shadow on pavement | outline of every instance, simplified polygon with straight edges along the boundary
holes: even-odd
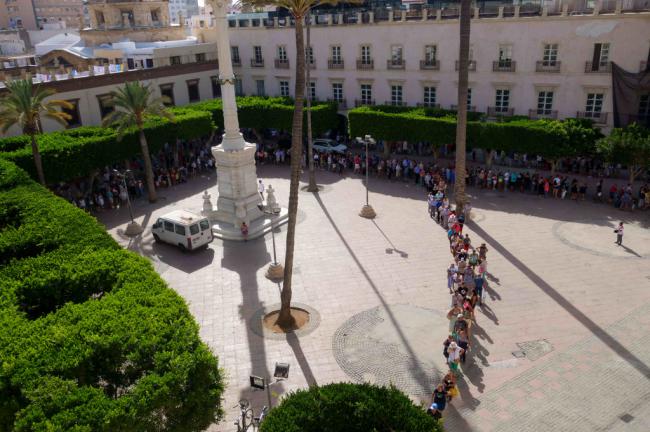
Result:
[[[408,253],[404,251],[397,249],[391,240],[379,226],[374,219],[372,222],[375,226],[377,229],[387,241],[390,244],[391,248],[386,248],[386,253],[390,254],[395,253],[399,254],[401,258],[408,258]]]
[[[470,221],[471,229],[482,238],[495,250],[499,252],[503,257],[520,271],[532,282],[560,306],[573,316],[580,323],[599,339],[609,347],[624,361],[628,363],[646,377],[650,378],[650,368],[642,361],[588,317],[526,265],[478,225]]]

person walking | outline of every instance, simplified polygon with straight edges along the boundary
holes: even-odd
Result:
[[[620,225],[613,231],[617,234],[617,239],[615,243],[620,246],[622,245],[622,243],[624,232],[624,224],[622,221],[618,224]]]

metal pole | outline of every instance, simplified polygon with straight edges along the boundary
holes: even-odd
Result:
[[[365,140],[366,152],[366,202],[366,206],[370,205],[369,204],[369,191],[368,187],[369,175],[369,152],[368,148],[369,144],[369,140],[367,139]]]
[[[126,171],[122,177],[125,190],[127,197],[127,205],[129,210],[131,221],[131,223],[134,223],[134,220],[132,208],[130,200],[130,195],[128,189],[128,187],[126,181]]]
[[[275,223],[275,219],[274,215],[271,215],[272,221],[271,228],[272,234],[273,254],[274,260],[274,264],[277,264],[276,250],[276,246],[274,233]]]

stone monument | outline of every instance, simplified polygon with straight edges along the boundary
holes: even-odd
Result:
[[[219,81],[221,88],[225,132],[221,144],[211,149],[215,158],[218,178],[218,194],[216,209],[212,211],[210,219],[213,224],[213,231],[216,237],[233,240],[244,240],[240,228],[242,222],[246,222],[249,228],[248,239],[256,238],[271,230],[272,226],[286,222],[288,214],[286,209],[281,209],[273,224],[271,215],[264,214],[262,198],[258,192],[255,159],[256,145],[245,141],[239,127],[235,94],[235,78],[232,67],[230,44],[228,30],[227,15],[229,0],[207,0],[212,7],[216,30],[219,66]]]

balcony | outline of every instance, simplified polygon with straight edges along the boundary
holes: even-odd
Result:
[[[476,70],[476,61],[474,60],[470,60],[468,64],[468,71],[473,72],[477,71]],[[459,63],[458,59],[455,63],[455,70],[458,71],[459,69]]]
[[[536,72],[540,72],[543,73],[547,72],[552,73],[559,73],[561,69],[561,61],[536,61]]]
[[[515,72],[516,70],[516,62],[511,60],[499,60],[493,62],[493,72]]]
[[[420,69],[423,70],[436,70],[436,71],[440,69],[440,62],[436,60],[420,60]]]
[[[476,106],[474,106],[468,105],[468,112],[476,112]],[[458,107],[458,105],[456,105],[452,104],[450,107],[451,110],[456,111],[457,111]]]
[[[289,60],[287,59],[275,59],[274,62],[275,68],[278,69],[289,69]]]
[[[373,70],[374,68],[374,60],[370,59],[370,60],[357,59],[357,70]]]
[[[389,106],[400,106],[404,107],[408,105],[407,104],[405,101],[394,101],[390,100],[392,101],[387,101],[383,104]]]
[[[314,59],[313,58],[311,62],[306,62],[306,67],[307,67],[312,70],[315,70],[316,68],[316,60]]]
[[[585,63],[585,73],[610,73],[611,71],[611,62],[602,62],[594,64],[593,62],[589,61]]]
[[[401,70],[405,69],[405,60],[401,59],[390,59],[392,60],[387,60],[387,69],[392,70]]]
[[[328,69],[344,69],[344,60],[342,59],[338,59],[332,60],[334,59],[329,59],[328,62]]]
[[[338,110],[343,110],[347,109],[347,103],[345,99],[338,100],[329,98],[331,99],[328,99],[328,102],[337,104]]]
[[[416,106],[422,108],[431,108],[440,109],[441,107],[441,105],[437,103],[417,103]]]
[[[252,68],[263,68],[264,66],[264,60],[262,59],[257,59],[253,58],[252,60],[251,58],[250,64]]]
[[[488,106],[487,113],[488,117],[509,117],[513,116],[514,112],[514,108],[492,107]]]
[[[541,119],[557,119],[558,115],[558,111],[556,110],[530,109],[529,112],[529,118],[536,120]]]
[[[241,67],[241,59],[239,58],[232,58],[232,66],[235,67]]]
[[[594,123],[599,124],[607,124],[608,113],[604,112],[596,112],[588,111],[586,112],[577,112],[577,118],[582,119],[591,119]]]
[[[375,105],[375,100],[373,99],[363,99],[361,100],[355,100],[355,107],[370,105]]]

